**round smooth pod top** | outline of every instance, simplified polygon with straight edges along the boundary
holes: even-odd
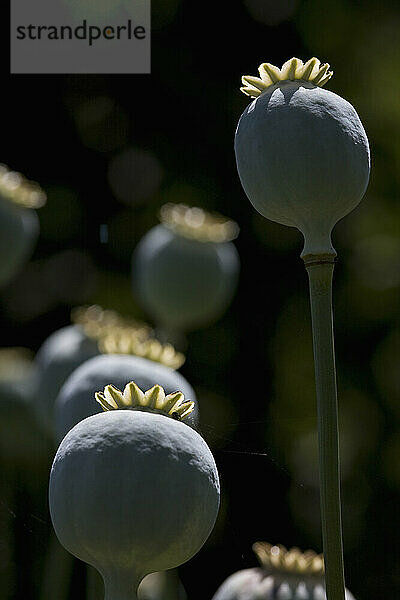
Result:
[[[90,358],[99,354],[97,342],[87,337],[82,328],[77,325],[69,325],[58,330],[50,335],[41,346],[35,358],[35,365],[37,369],[36,403],[40,417],[46,425],[52,430],[53,424],[53,410],[55,401],[60,389],[69,375],[82,363]]]
[[[36,211],[14,204],[0,195],[0,286],[4,286],[16,276],[24,264],[29,258],[36,243],[39,232],[39,222]]]
[[[87,417],[101,412],[101,408],[94,398],[95,393],[111,382],[118,388],[123,389],[128,382],[134,380],[140,388],[148,389],[157,384],[161,385],[168,394],[179,390],[190,400],[195,401],[196,397],[193,388],[181,374],[168,367],[147,359],[135,356],[115,354],[97,356],[88,360],[72,373],[63,386],[55,403],[54,418],[57,438],[61,439],[76,424]],[[185,424],[195,427],[198,420],[197,402],[193,411],[186,419]]]
[[[187,331],[205,326],[219,318],[229,306],[236,288],[239,269],[239,259],[237,251],[233,243],[229,241],[223,242],[201,241],[186,237],[164,225],[160,224],[149,231],[139,243],[134,252],[132,264],[133,270],[133,284],[134,292],[144,308],[158,324],[181,331]]]
[[[198,433],[180,421],[161,414],[131,410],[112,410],[89,417],[78,423],[63,439],[56,454],[50,475],[49,500],[51,517],[58,538],[67,550],[82,560],[94,566],[103,576],[107,598],[113,600],[134,597],[140,580],[148,573],[173,568],[188,560],[201,548],[213,528],[219,507],[219,479],[214,459],[206,443]]]
[[[303,255],[334,253],[330,239],[331,231],[336,222],[356,207],[364,195],[369,180],[370,162],[369,145],[365,131],[356,111],[350,103],[336,94],[321,88],[314,80],[301,79],[301,70],[305,65],[296,59],[286,62],[285,78],[270,82],[263,88],[258,82],[271,71],[268,63],[260,66],[261,79],[245,77],[244,82],[252,82],[260,87],[255,93],[256,97],[244,111],[239,121],[235,136],[235,149],[238,172],[243,188],[254,207],[264,216],[279,223],[296,227],[303,233],[305,240]],[[315,67],[317,59],[311,59],[310,69]],[[299,67],[299,77],[293,75]],[[293,71],[286,73],[291,65]]]

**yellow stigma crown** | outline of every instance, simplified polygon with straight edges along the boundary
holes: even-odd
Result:
[[[0,349],[0,382],[15,382],[25,379],[31,375],[33,367],[33,353],[30,349],[21,347],[5,347]]]
[[[110,309],[105,309],[98,305],[92,305],[88,306],[75,307],[71,312],[71,322],[81,326],[87,336],[97,341],[105,335],[115,332],[128,331],[135,335],[137,339],[142,340],[149,338],[151,333],[151,328],[145,323],[120,315],[117,311]]]
[[[160,220],[164,225],[183,237],[201,242],[211,242],[218,243],[231,241],[237,237],[239,233],[239,227],[234,221],[217,213],[210,213],[199,207],[190,207],[184,204],[167,203],[160,209]]]
[[[38,183],[28,180],[20,173],[13,171],[3,164],[0,164],[0,197],[26,208],[36,209],[45,205],[47,198],[46,194]]]
[[[277,83],[284,81],[290,81],[301,80],[309,82],[317,86],[321,87],[333,76],[333,71],[329,71],[330,65],[327,63],[321,64],[319,60],[314,57],[310,59],[305,63],[301,60],[294,57],[284,63],[281,69],[269,63],[262,63],[259,67],[260,78],[252,76],[243,76],[242,81],[243,85],[240,89],[245,95],[256,98],[267,89]]]
[[[146,340],[141,340],[137,335],[135,330],[121,328],[108,332],[99,338],[98,345],[100,352],[107,354],[125,354],[132,355],[147,359],[161,364],[175,370],[180,368],[185,361],[185,357],[183,353],[177,352],[171,344],[167,343],[163,344],[158,340],[154,338],[150,338]]]
[[[318,577],[322,577],[324,572],[324,562],[322,554],[317,554],[311,550],[302,553],[298,548],[294,547],[289,550],[282,545],[272,545],[265,542],[255,542],[252,547],[261,565],[265,570],[270,571],[284,573],[289,573],[299,575],[306,575]]]
[[[99,392],[95,394],[96,401],[100,403],[104,411],[120,409],[128,409],[147,410],[151,412],[158,412],[179,420],[183,419],[193,411],[194,407],[194,402],[190,401],[185,402],[183,393],[177,392],[166,395],[164,390],[161,386],[155,385],[144,393],[133,381],[126,385],[123,392],[119,390],[111,384],[106,386],[103,393]]]

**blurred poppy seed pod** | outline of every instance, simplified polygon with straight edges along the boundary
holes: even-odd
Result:
[[[37,183],[29,181],[19,173],[12,171],[4,165],[0,165],[0,286],[4,286],[15,277],[24,264],[29,258],[32,252],[39,233],[39,223],[37,215],[33,209],[42,207],[46,201],[46,195]]]
[[[138,585],[146,574],[173,568],[187,561],[200,550],[213,528],[219,508],[219,479],[214,459],[206,443],[198,433],[181,421],[193,408],[193,403],[186,401],[180,392],[166,396],[162,388],[156,385],[144,394],[132,381],[125,388],[123,393],[111,385],[106,386],[104,393],[97,393],[96,398],[106,412],[89,417],[76,425],[63,439],[55,457],[50,475],[49,496],[50,512],[56,534],[63,546],[74,555],[95,567],[104,579],[106,600],[135,600]]]
[[[69,325],[54,332],[47,338],[39,349],[35,361],[37,368],[37,389],[36,396],[38,400],[36,404],[42,422],[51,432],[53,423],[52,417],[54,404],[60,389],[67,378],[81,363],[99,354],[98,346],[95,340],[88,338],[82,328],[78,325]]]
[[[109,381],[113,381],[118,388],[122,388],[133,378],[142,389],[148,389],[157,382],[164,388],[168,394],[180,389],[185,396],[195,400],[195,392],[183,376],[171,368],[143,357],[119,354],[102,355],[91,358],[78,367],[65,382],[56,400],[54,414],[55,428],[57,439],[61,440],[68,431],[80,421],[97,413],[101,410],[98,404],[93,401],[93,396],[96,391],[103,388]],[[188,425],[195,426],[198,420],[197,404],[186,420]]]
[[[231,575],[219,588],[211,600],[326,600],[324,577],[324,565],[322,555],[318,555],[312,551],[301,552],[298,548],[287,549],[281,545],[273,546],[264,542],[257,542],[252,547],[260,562],[260,567],[241,570]],[[354,600],[353,595],[346,589],[346,600]]]
[[[53,432],[53,407],[58,394],[65,381],[74,370],[85,361],[100,354],[99,345],[99,339],[105,336],[108,331],[117,327],[129,327],[136,332],[137,339],[141,340],[149,335],[150,329],[145,325],[121,316],[115,311],[103,308],[97,305],[93,305],[74,308],[70,316],[73,324],[62,328],[51,334],[40,347],[35,360],[37,369],[36,402],[40,417],[46,426]]]
[[[254,207],[264,216],[279,223],[296,227],[304,234],[305,242],[302,256],[312,255],[335,254],[331,241],[331,232],[336,222],[356,207],[364,195],[369,180],[370,162],[369,146],[366,134],[357,113],[351,104],[336,94],[321,88],[331,77],[328,64],[321,65],[318,59],[313,58],[305,63],[293,57],[280,69],[268,63],[261,64],[259,68],[260,78],[248,76],[242,78],[243,86],[241,90],[247,95],[255,98],[242,114],[237,127],[235,138],[235,150],[238,171],[243,188]]]
[[[150,574],[143,579],[138,589],[138,600],[187,600],[187,596],[184,588],[178,576],[177,569],[170,570],[161,572],[157,572]]]
[[[133,286],[138,299],[157,324],[170,330],[187,331],[206,326],[220,317],[230,304],[236,288],[239,269],[239,259],[237,251],[232,241],[238,234],[238,226],[234,222],[219,215],[208,213],[199,208],[191,208],[183,204],[171,204],[165,204],[161,211],[161,224],[150,230],[138,244],[133,255]]]

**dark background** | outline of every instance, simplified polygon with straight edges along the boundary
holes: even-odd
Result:
[[[372,180],[362,204],[336,228],[333,242],[338,254],[334,293],[343,475],[344,536],[347,585],[358,600],[398,597],[400,591],[398,513],[400,478],[400,369],[400,230],[399,179],[400,143],[399,12],[397,2],[302,1],[264,2],[257,0],[200,3],[183,0],[152,0],[152,75],[112,76],[9,76],[4,64],[2,95],[2,161],[42,184],[48,194],[48,204],[39,211],[41,234],[32,260],[0,296],[2,346],[24,346],[36,351],[49,334],[68,323],[71,306],[94,302],[146,319],[131,294],[130,265],[132,250],[146,231],[157,222],[157,210],[166,201],[185,202],[221,212],[237,221],[242,231],[236,242],[242,265],[237,296],[225,317],[210,327],[188,335],[187,361],[181,371],[199,393],[203,432],[216,457],[222,481],[222,510],[214,533],[200,553],[179,571],[190,600],[210,598],[220,583],[232,572],[257,564],[250,547],[256,539],[322,551],[318,510],[314,382],[306,273],[299,257],[303,241],[298,231],[268,222],[255,212],[241,188],[234,161],[233,138],[236,124],[248,101],[239,91],[241,74],[256,74],[259,63],[267,61],[279,66],[293,55],[305,60],[313,56],[330,63],[335,75],[326,87],[346,98],[357,108],[371,142]],[[37,598],[50,522],[46,507],[46,489],[37,492],[34,510],[21,482],[16,486],[20,493],[12,501],[2,500],[3,508],[12,514],[15,539],[11,569],[16,569],[14,598]],[[73,597],[80,598],[82,572],[76,567]],[[108,242],[100,239],[107,225]]]

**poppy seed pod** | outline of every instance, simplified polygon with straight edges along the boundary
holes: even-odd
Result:
[[[211,600],[257,600],[261,599],[266,600],[326,600],[326,596],[324,580],[324,571],[322,555],[318,555],[311,551],[303,553],[296,547],[288,551],[283,545],[272,546],[263,542],[258,542],[252,546],[259,560],[261,567],[245,569],[235,573],[226,579],[218,589]],[[346,600],[354,600],[353,595],[346,589]]]
[[[39,349],[35,361],[37,369],[37,377],[36,406],[43,424],[52,431],[53,421],[52,417],[54,404],[61,387],[69,375],[81,364],[90,358],[99,354],[99,350],[96,341],[87,337],[80,325],[69,325],[54,332],[48,337]]]
[[[36,183],[26,180],[21,174],[11,171],[4,165],[0,165],[0,286],[6,285],[19,271],[31,255],[39,233],[39,223],[37,215],[33,209],[41,207],[46,202],[46,197],[43,191]]]
[[[161,224],[150,230],[139,243],[133,255],[133,286],[138,299],[157,324],[170,330],[187,331],[205,326],[219,318],[229,306],[236,288],[239,269],[239,257],[232,240],[238,235],[238,228],[235,223],[219,215],[210,214],[198,208],[190,208],[186,205],[166,204],[161,211]]]
[[[260,78],[247,76],[242,78],[244,93],[255,98],[242,114],[235,135],[235,149],[238,172],[244,189],[253,206],[264,216],[279,223],[296,227],[304,234],[305,242],[302,256],[312,255],[335,254],[331,241],[331,231],[336,222],[356,207],[364,195],[369,180],[370,156],[367,137],[357,113],[351,104],[336,94],[321,88],[332,75],[327,64],[321,66],[317,58],[313,58],[304,64],[299,59],[293,58],[285,63],[281,69],[267,63],[259,66]]]
[[[195,392],[183,376],[169,367],[141,357],[118,354],[109,354],[94,357],[80,365],[68,378],[60,391],[55,404],[54,416],[57,439],[61,440],[68,431],[80,421],[101,411],[100,407],[93,399],[94,394],[98,389],[102,389],[109,381],[113,381],[118,388],[122,388],[133,378],[142,389],[147,389],[158,383],[169,393],[180,390],[184,393],[185,397],[195,400]],[[194,409],[185,422],[193,427],[197,421],[197,403]]]
[[[76,308],[72,311],[71,318],[73,324],[62,328],[51,334],[40,347],[35,360],[37,370],[36,403],[41,419],[52,432],[53,425],[53,407],[58,394],[62,386],[70,374],[82,363],[100,353],[98,342],[112,328],[129,326],[134,331],[139,341],[148,335],[149,328],[143,324],[126,319],[113,310],[106,310],[97,305]]]
[[[144,393],[131,381],[122,393],[110,385],[95,396],[106,412],[89,417],[76,425],[62,441],[55,457],[50,475],[49,500],[51,517],[58,539],[68,551],[96,568],[104,579],[106,600],[134,600],[139,583],[146,574],[176,567],[188,560],[201,549],[214,526],[219,506],[219,479],[214,459],[206,443],[198,433],[181,421],[193,408],[193,403],[185,401],[180,392],[166,396],[161,386],[156,386]]]

